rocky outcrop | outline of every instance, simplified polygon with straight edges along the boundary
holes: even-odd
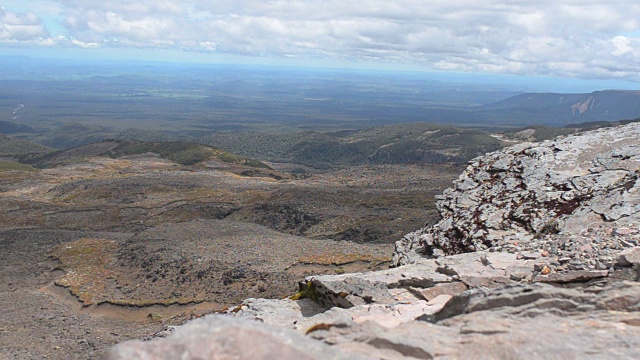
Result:
[[[516,253],[529,252],[548,255],[550,270],[605,270],[615,265],[616,257],[620,251],[640,244],[639,219],[640,207],[639,182],[640,156],[640,124],[631,124],[614,128],[603,129],[534,144],[524,143],[474,159],[452,187],[444,191],[437,204],[442,219],[436,224],[407,235],[397,245],[394,261],[396,265],[411,263],[422,257],[435,257],[483,250]]]
[[[212,315],[187,325],[165,339],[120,344],[114,349],[108,359],[171,358],[196,359],[212,355],[269,358],[277,347],[283,348],[278,358],[313,358],[319,354],[324,358],[423,359],[443,358],[592,359],[635,359],[640,343],[640,246],[638,176],[640,165],[640,123],[572,136],[538,144],[522,144],[474,160],[452,188],[445,191],[438,204],[443,219],[435,225],[408,235],[396,244],[395,268],[374,272],[306,277],[300,284],[298,294],[290,300],[249,299],[223,315]],[[251,328],[251,338],[243,343],[238,339],[248,335],[245,328]],[[301,346],[309,351],[300,355]],[[222,335],[228,330],[229,340]]]
[[[439,314],[445,314],[435,319],[430,316],[423,316],[414,321],[404,323],[394,328],[386,328],[371,322],[341,327],[336,326],[311,332],[309,336],[333,345],[345,351],[386,359],[418,358],[423,359],[443,358],[462,359],[538,359],[542,357],[552,359],[592,359],[615,358],[631,359],[638,355],[634,353],[640,344],[637,307],[627,307],[621,304],[631,304],[638,299],[638,284],[625,282],[599,290],[597,294],[576,290],[557,288],[547,284],[525,285],[512,285],[500,290],[475,290],[466,292],[450,301]]]
[[[106,358],[110,360],[133,359],[200,359],[204,358],[311,359],[329,358],[402,359],[466,358],[483,359],[507,358],[522,359],[602,359],[606,358],[631,359],[636,357],[640,341],[640,286],[638,282],[622,281],[606,286],[596,285],[571,289],[543,283],[520,283],[492,289],[480,288],[461,292],[454,296],[440,295],[430,301],[405,299],[384,304],[374,303],[345,309],[336,307],[326,310],[310,299],[294,300],[248,299],[238,308],[226,315],[211,315],[187,324],[168,337],[147,342],[136,341],[126,342],[115,347]]]

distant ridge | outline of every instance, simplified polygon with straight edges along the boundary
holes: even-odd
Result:
[[[186,142],[145,142],[133,140],[118,140],[109,139],[92,143],[66,150],[52,152],[31,160],[30,163],[38,167],[51,167],[68,163],[75,159],[99,156],[106,156],[114,158],[152,153],[156,154],[163,158],[170,160],[182,165],[193,165],[208,160],[214,159],[226,163],[266,169],[271,169],[267,165],[258,161],[230,153],[210,146]]]
[[[530,123],[549,125],[562,126],[572,123],[599,121],[615,121],[640,117],[640,91],[624,90],[605,90],[582,94],[540,93],[526,93],[514,96],[501,101],[481,106],[478,110],[489,118],[496,119],[510,117],[517,122],[525,120]]]
[[[29,126],[9,121],[0,121],[0,133],[9,135],[21,133],[36,133],[35,129]]]
[[[237,133],[230,132],[213,134],[198,141],[244,156],[271,161],[296,163],[319,169],[345,166],[381,164],[438,163],[449,162],[464,163],[472,158],[498,149],[504,145],[489,132],[430,123],[406,123],[396,125],[378,126],[358,130],[329,133],[313,132],[303,132],[292,134],[269,134],[253,132]]]

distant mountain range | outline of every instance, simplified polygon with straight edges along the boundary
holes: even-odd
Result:
[[[632,119],[640,117],[640,91],[605,90],[582,94],[536,93],[526,93],[507,98],[507,99],[479,107],[477,112],[490,123],[510,122],[512,124],[535,124],[561,126],[576,123],[599,121],[616,121],[626,119]]]

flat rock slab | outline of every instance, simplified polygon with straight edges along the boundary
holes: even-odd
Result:
[[[578,271],[574,271],[551,273],[547,275],[538,275],[533,278],[533,282],[544,282],[563,283],[582,282],[605,277],[609,275],[609,271],[596,270],[592,271],[580,270]]]
[[[292,331],[279,328],[253,321],[244,321],[225,316],[208,316],[203,318],[193,321],[177,330],[168,337],[145,342],[135,340],[122,343],[111,349],[104,359],[109,360],[173,360],[177,359],[186,360],[213,359],[299,359],[365,359],[370,357],[347,354],[320,342],[314,340]]]
[[[453,282],[451,283],[439,284],[433,287],[425,289],[420,289],[412,288],[412,291],[418,294],[423,298],[428,301],[432,300],[439,296],[446,295],[457,295],[467,290],[468,286],[462,282]]]

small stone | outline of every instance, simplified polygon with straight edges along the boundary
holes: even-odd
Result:
[[[617,235],[627,235],[636,234],[639,232],[638,229],[624,228],[618,228],[614,230]]]
[[[560,264],[564,264],[570,262],[572,259],[568,257],[562,257],[557,259]]]
[[[457,295],[467,290],[468,288],[464,283],[458,281],[450,283],[439,284],[433,287],[427,289],[419,290],[417,295],[423,298],[428,301],[430,301],[440,296],[445,295]]]
[[[618,256],[617,265],[621,267],[627,267],[635,265],[640,263],[640,247],[635,247],[622,251]]]
[[[548,266],[544,266],[541,271],[540,273],[543,275],[548,275],[551,271],[551,270]]]
[[[533,278],[532,282],[550,282],[563,283],[580,282],[598,278],[608,277],[608,271],[604,270],[596,270],[588,271],[582,270],[580,271],[570,271],[561,273],[557,272],[546,276],[537,276]]]
[[[541,253],[533,252],[522,252],[517,255],[522,259],[529,260],[535,260],[541,257],[542,254]]]

